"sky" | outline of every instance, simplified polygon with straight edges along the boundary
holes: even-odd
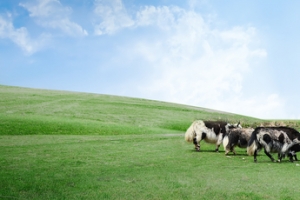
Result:
[[[160,0],[145,1],[129,0],[0,0],[0,84],[14,86],[116,95],[163,101],[202,107],[265,119],[300,119],[300,96],[298,91],[300,68],[300,1],[294,0],[282,1],[262,0],[208,0]]]

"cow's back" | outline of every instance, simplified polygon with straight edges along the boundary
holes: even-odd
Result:
[[[272,127],[272,128],[285,132],[289,138],[289,139],[293,140],[296,139],[300,140],[300,133],[296,130],[295,129],[290,127],[281,126],[279,127]]]
[[[228,135],[229,144],[232,145],[237,145],[242,148],[246,148],[251,135],[254,130],[253,128],[234,128],[229,131],[227,135]]]
[[[300,133],[296,130],[290,127],[281,126],[279,127],[258,127],[254,130],[258,133],[256,134],[269,133],[271,138],[276,140],[279,139],[280,139],[280,142],[288,141],[292,141],[295,139],[296,139],[300,140]],[[277,137],[281,136],[280,137],[280,138]]]
[[[205,126],[210,129],[213,129],[216,135],[217,135],[221,132],[222,133],[226,133],[226,128],[225,126],[229,123],[222,121],[204,121]]]

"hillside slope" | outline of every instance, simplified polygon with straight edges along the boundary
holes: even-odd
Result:
[[[235,122],[241,120],[242,123],[250,124],[255,123],[260,120],[253,118],[227,113],[196,107],[171,103],[141,99],[107,95],[84,93],[35,89],[6,86],[0,85],[0,135],[56,134],[87,135],[108,135],[131,134],[184,132],[194,119],[223,119],[231,122]]]

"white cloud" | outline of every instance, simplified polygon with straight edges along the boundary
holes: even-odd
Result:
[[[72,9],[68,7],[63,6],[60,2],[59,0],[39,0],[35,3],[20,3],[19,5],[23,7],[29,11],[30,12],[30,16],[36,19],[36,20],[39,25],[47,28],[58,29],[67,34],[71,36],[84,36],[88,35],[88,32],[79,25],[77,23],[73,22],[69,19],[69,15],[72,13]]]
[[[136,13],[136,26],[144,26],[155,25],[162,29],[166,29],[167,30],[175,25],[176,25],[176,20],[178,19],[178,15],[184,14],[184,10],[174,6],[169,7],[167,6],[158,7],[152,6],[146,6]]]
[[[136,28],[143,27],[157,27],[159,30],[156,36],[151,35],[151,41],[146,34],[141,40],[134,40],[130,41],[130,49],[127,45],[125,50],[132,49],[131,52],[134,56],[145,59],[145,65],[151,66],[151,70],[155,71],[156,77],[150,80],[145,79],[144,83],[139,83],[139,92],[141,97],[181,103],[210,108],[264,118],[274,118],[274,116],[284,115],[284,100],[281,99],[278,94],[262,93],[257,98],[257,94],[248,94],[244,87],[244,81],[247,74],[252,72],[253,66],[263,60],[267,55],[266,50],[260,47],[256,29],[254,27],[242,26],[233,27],[225,29],[212,28],[211,23],[216,19],[211,19],[209,23],[198,13],[177,7],[161,7],[147,6],[138,11],[134,23]]]
[[[27,29],[24,27],[19,28],[15,28],[10,17],[6,18],[0,16],[0,38],[7,39],[9,39],[19,46],[22,50],[28,54],[32,54],[39,50],[39,49],[43,47],[46,41],[47,35],[42,35],[38,38],[36,40],[32,40],[29,35]]]
[[[134,22],[128,14],[121,0],[96,0],[95,3],[94,13],[96,17],[96,21],[100,21],[102,22],[98,22],[95,26],[95,34],[98,35],[108,34],[112,34],[121,29],[124,28],[132,27],[134,24]]]

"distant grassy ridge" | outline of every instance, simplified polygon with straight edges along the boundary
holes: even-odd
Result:
[[[177,104],[143,99],[97,94],[35,89],[6,86],[0,85],[0,135],[99,135],[144,134],[181,132],[185,131],[192,121],[199,119],[222,119],[231,122],[236,122],[240,120],[243,124],[247,126],[261,123],[262,120],[244,116],[210,110],[208,109]]]

